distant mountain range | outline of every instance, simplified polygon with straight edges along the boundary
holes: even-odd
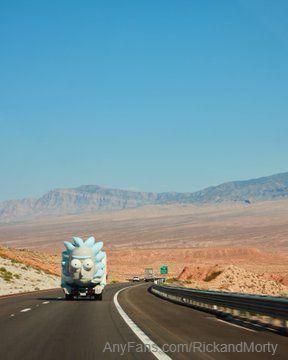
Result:
[[[200,205],[207,204],[239,202],[248,204],[261,201],[274,200],[278,200],[288,198],[288,173],[284,173],[250,180],[229,182],[216,186],[206,188],[200,191],[192,193],[164,192],[165,193],[141,192],[106,188],[96,185],[87,185],[69,189],[58,189],[52,190],[37,199],[31,198],[19,200],[13,200],[5,201],[0,203],[0,222],[7,222],[45,216],[55,216],[73,214],[88,213],[100,211],[118,210],[156,204],[170,204],[174,203],[183,204],[193,204]]]

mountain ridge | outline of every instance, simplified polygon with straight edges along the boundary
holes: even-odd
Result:
[[[55,216],[102,211],[118,210],[148,205],[163,205],[175,203],[184,204],[193,204],[198,205],[241,202],[248,204],[255,202],[271,200],[278,200],[288,198],[288,172],[267,176],[254,179],[228,182],[215,186],[208,187],[202,190],[194,192],[177,192],[173,191],[160,193],[154,192],[145,192],[110,188],[97,185],[84,185],[74,188],[58,188],[50,191],[38,198],[26,198],[18,200],[7,200],[0,203],[0,222],[6,222],[44,216]]]

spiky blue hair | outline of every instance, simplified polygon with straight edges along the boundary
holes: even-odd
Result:
[[[93,250],[94,255],[98,254],[100,250],[101,250],[103,246],[103,242],[99,242],[95,243],[95,238],[92,236],[91,236],[84,242],[82,238],[74,236],[72,242],[64,241],[64,244],[69,254],[70,253],[76,248],[76,247],[81,248],[81,247],[92,248]]]

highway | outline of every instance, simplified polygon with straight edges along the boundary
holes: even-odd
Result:
[[[61,290],[53,290],[0,299],[0,360],[30,360],[79,359],[83,360],[98,359],[156,359],[155,355],[145,349],[142,341],[152,341],[160,348],[166,350],[162,353],[157,352],[158,359],[272,359],[287,359],[288,347],[288,338],[266,331],[248,328],[221,320],[210,314],[165,301],[149,293],[147,284],[135,285],[120,292],[115,302],[116,292],[132,284],[114,284],[106,287],[102,301],[93,301],[82,299],[78,301],[65,301]],[[236,345],[242,342],[258,344],[258,350],[266,344],[277,345],[275,356],[272,356],[272,347],[266,347],[264,352],[244,353],[219,352],[219,345],[232,344]],[[122,309],[131,320],[124,320],[117,307],[117,301]],[[206,344],[211,344],[209,348],[199,348],[201,342],[202,346]],[[190,343],[197,344],[196,348],[187,348]],[[142,331],[142,337],[136,334],[140,327]],[[211,352],[211,345],[217,348]]]

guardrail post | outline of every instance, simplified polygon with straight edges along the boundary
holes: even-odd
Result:
[[[286,329],[288,328],[288,321],[286,319],[282,319],[281,322],[281,326]]]

